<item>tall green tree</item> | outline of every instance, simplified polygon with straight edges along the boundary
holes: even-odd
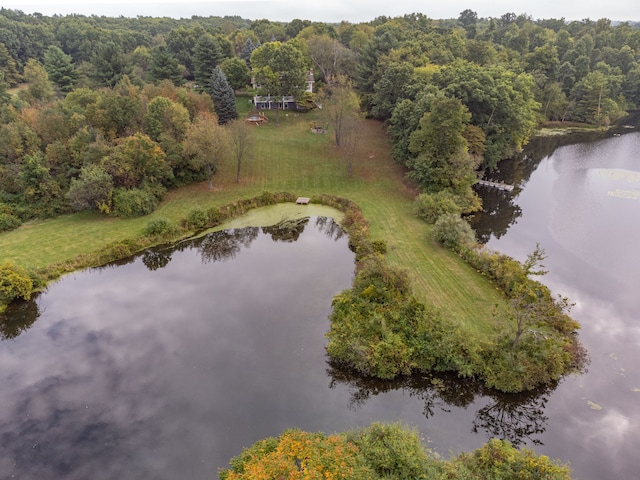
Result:
[[[435,192],[446,189],[458,194],[466,194],[476,180],[475,170],[477,164],[469,153],[467,141],[464,135],[471,119],[471,115],[467,108],[456,98],[440,97],[432,100],[430,110],[421,118],[419,128],[410,136],[410,150],[416,156],[409,161],[410,175],[426,192]]]
[[[64,93],[69,93],[74,87],[78,79],[78,72],[73,64],[71,56],[64,53],[59,47],[53,45],[48,48],[45,54],[44,61],[44,67],[48,74],[51,81]]]
[[[109,87],[113,87],[126,75],[131,74],[132,68],[120,45],[112,41],[109,41],[97,46],[95,51],[91,58],[91,64],[93,68],[92,76],[98,84]]]
[[[205,34],[198,39],[193,50],[194,81],[198,84],[201,91],[207,91],[211,76],[215,68],[219,65],[223,58],[222,50],[218,42],[212,34]]]
[[[246,62],[236,57],[232,58],[226,59],[220,64],[220,68],[221,68],[233,90],[236,91],[246,88],[250,84],[251,74]]]
[[[21,76],[18,70],[17,64],[15,60],[11,55],[7,49],[4,43],[0,43],[0,72],[3,72],[4,76],[4,80],[8,83],[10,87],[14,87],[18,85],[21,79]]]
[[[177,59],[169,52],[167,48],[163,46],[159,46],[153,51],[151,60],[150,77],[156,82],[164,80],[170,80],[175,85],[181,85],[184,81],[180,67]]]
[[[278,41],[266,43],[252,52],[251,59],[251,64],[253,68],[256,82],[259,86],[258,92],[262,95],[269,95],[279,100],[284,96],[292,96],[298,100],[306,88],[306,74],[308,70],[307,60],[301,49],[293,42],[283,43]],[[276,125],[279,125],[279,110],[276,110]]]
[[[433,74],[433,82],[441,88],[447,96],[459,99],[468,109],[472,116],[471,123],[483,129],[486,137],[486,148],[483,164],[483,168],[494,169],[499,161],[510,156],[521,148],[537,128],[537,116],[541,106],[535,101],[533,93],[534,85],[533,79],[530,74],[513,72],[500,65],[481,66],[462,60],[457,60]]]
[[[214,108],[219,120],[220,125],[224,125],[230,121],[236,119],[238,115],[236,108],[234,91],[227,80],[225,75],[221,68],[217,65],[211,74],[209,92],[214,103]]]

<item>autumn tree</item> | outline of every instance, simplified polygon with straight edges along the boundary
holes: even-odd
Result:
[[[326,86],[321,93],[319,101],[322,103],[322,114],[329,125],[333,128],[336,147],[340,147],[343,143],[344,138],[351,130],[355,128],[355,124],[350,120],[357,118],[359,114],[359,101],[350,81],[344,77],[339,77],[334,84]]]
[[[208,178],[210,191],[213,189],[213,176],[221,164],[228,158],[230,151],[230,145],[229,134],[226,128],[220,126],[215,116],[203,114],[198,117],[190,126],[186,133],[184,143],[184,153],[189,156],[189,162],[191,167],[196,170],[205,172]]]
[[[163,136],[168,136],[172,138],[176,141],[182,141],[182,140],[190,122],[188,110],[182,105],[173,101],[165,97],[159,96],[152,99],[147,106],[147,112],[143,120],[144,130],[154,141],[160,141]]]

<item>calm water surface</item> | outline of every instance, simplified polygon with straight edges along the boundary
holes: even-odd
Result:
[[[546,284],[576,302],[572,315],[584,325],[580,335],[592,358],[588,374],[567,378],[556,387],[509,397],[449,377],[405,379],[394,383],[367,382],[328,366],[324,349],[331,296],[350,285],[354,264],[346,239],[329,219],[313,218],[292,234],[255,228],[229,230],[178,245],[177,249],[153,250],[117,266],[83,271],[62,279],[34,301],[20,306],[2,323],[0,417],[0,478],[53,479],[172,478],[209,479],[246,445],[291,427],[330,433],[379,421],[402,421],[417,427],[430,447],[443,454],[476,448],[494,435],[570,463],[577,479],[638,478],[637,453],[640,449],[640,255],[636,254],[640,238],[640,133],[620,137],[558,148],[535,144],[527,157],[503,165],[502,178],[518,185],[512,194],[482,191],[486,211],[475,226],[489,246],[523,260],[539,241],[548,254]]]
[[[545,445],[535,449],[571,464],[578,479],[640,478],[640,299],[640,132],[626,135],[561,147],[542,159],[524,158],[505,166],[507,181],[515,181],[517,187],[511,195],[494,192],[482,192],[489,204],[497,206],[491,215],[480,218],[479,229],[485,232],[488,246],[522,260],[540,243],[548,255],[545,264],[551,272],[542,279],[555,292],[569,297],[576,304],[571,313],[583,326],[579,337],[590,353],[591,363],[587,374],[565,380],[550,396],[545,411],[548,418],[546,431],[541,438]],[[499,225],[495,231],[490,230],[493,224]]]

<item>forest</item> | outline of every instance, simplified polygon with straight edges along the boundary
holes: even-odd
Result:
[[[169,188],[214,177],[217,164],[241,143],[234,94],[293,95],[304,109],[347,101],[344,92],[357,93],[361,110],[369,117],[383,122],[393,143],[393,159],[407,167],[410,176],[428,196],[422,199],[464,213],[479,208],[470,188],[477,178],[476,170],[493,170],[499,161],[518,151],[544,122],[577,122],[604,128],[640,105],[640,28],[628,23],[613,24],[607,19],[567,22],[563,19],[536,20],[524,14],[507,13],[498,18],[479,18],[473,10],[464,10],[457,19],[435,20],[416,13],[394,18],[380,17],[365,23],[329,24],[297,19],[287,23],[227,17],[157,18],[153,17],[119,18],[73,15],[49,17],[2,8],[0,14],[0,231],[8,231],[31,219],[90,209],[121,217],[150,214]],[[314,69],[314,93],[304,92],[308,69]]]

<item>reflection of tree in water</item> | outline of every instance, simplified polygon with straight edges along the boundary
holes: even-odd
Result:
[[[166,267],[171,260],[174,249],[172,248],[169,249],[165,247],[166,248],[152,248],[144,251],[142,258],[142,262],[150,271],[154,271]]]
[[[473,432],[476,433],[480,430],[484,430],[489,438],[509,439],[516,448],[527,441],[537,445],[542,445],[541,441],[534,436],[544,433],[548,418],[544,413],[549,393],[556,387],[554,386],[519,394],[502,395],[491,395],[493,402],[480,409],[477,413],[473,425]]]
[[[40,311],[38,305],[34,299],[27,301],[17,300],[11,303],[0,316],[0,340],[6,340],[15,338],[31,327],[40,315]]]
[[[345,234],[345,233],[341,226],[331,217],[320,216],[316,218],[315,225],[318,230],[323,233],[329,238],[333,239],[336,241],[342,238]]]
[[[483,210],[473,216],[470,223],[475,231],[478,242],[485,244],[489,241],[492,234],[495,238],[499,238],[506,233],[510,226],[513,225],[522,214],[520,206],[515,203],[515,190],[511,192],[502,191],[481,187],[477,189],[482,199]],[[489,191],[480,192],[480,188]]]
[[[301,235],[309,221],[309,217],[297,219],[283,220],[274,225],[267,227],[262,227],[262,232],[265,234],[271,235],[273,241],[292,242],[297,241],[300,235]]]
[[[476,233],[476,237],[480,243],[487,243],[492,235],[496,238],[500,238],[522,215],[522,211],[516,200],[522,190],[541,161],[552,154],[559,147],[576,143],[594,141],[602,139],[602,134],[590,133],[568,135],[552,137],[534,137],[521,153],[512,158],[501,161],[493,172],[485,172],[484,179],[510,184],[516,186],[512,192],[508,192],[486,187],[477,186],[476,190],[482,201],[483,211],[475,214],[470,222]]]
[[[418,398],[424,403],[423,413],[427,419],[434,415],[437,409],[449,413],[452,407],[465,408],[472,404],[478,397],[486,397],[491,399],[490,403],[478,410],[472,426],[472,432],[485,431],[488,438],[497,438],[509,440],[516,447],[528,442],[541,445],[540,440],[534,437],[545,432],[548,418],[544,413],[549,394],[556,385],[520,394],[506,394],[486,388],[481,382],[471,379],[461,379],[454,375],[447,374],[415,375],[387,381],[371,378],[365,378],[330,363],[327,372],[331,379],[330,388],[334,388],[339,384],[347,385],[350,392],[349,408],[358,408],[364,405],[370,397],[392,391],[401,390],[413,397]]]
[[[193,241],[191,245],[199,250],[203,263],[229,260],[235,258],[240,251],[242,246],[248,248],[253,241],[257,238],[259,231],[259,227],[246,227],[248,228],[234,229],[214,232]]]

